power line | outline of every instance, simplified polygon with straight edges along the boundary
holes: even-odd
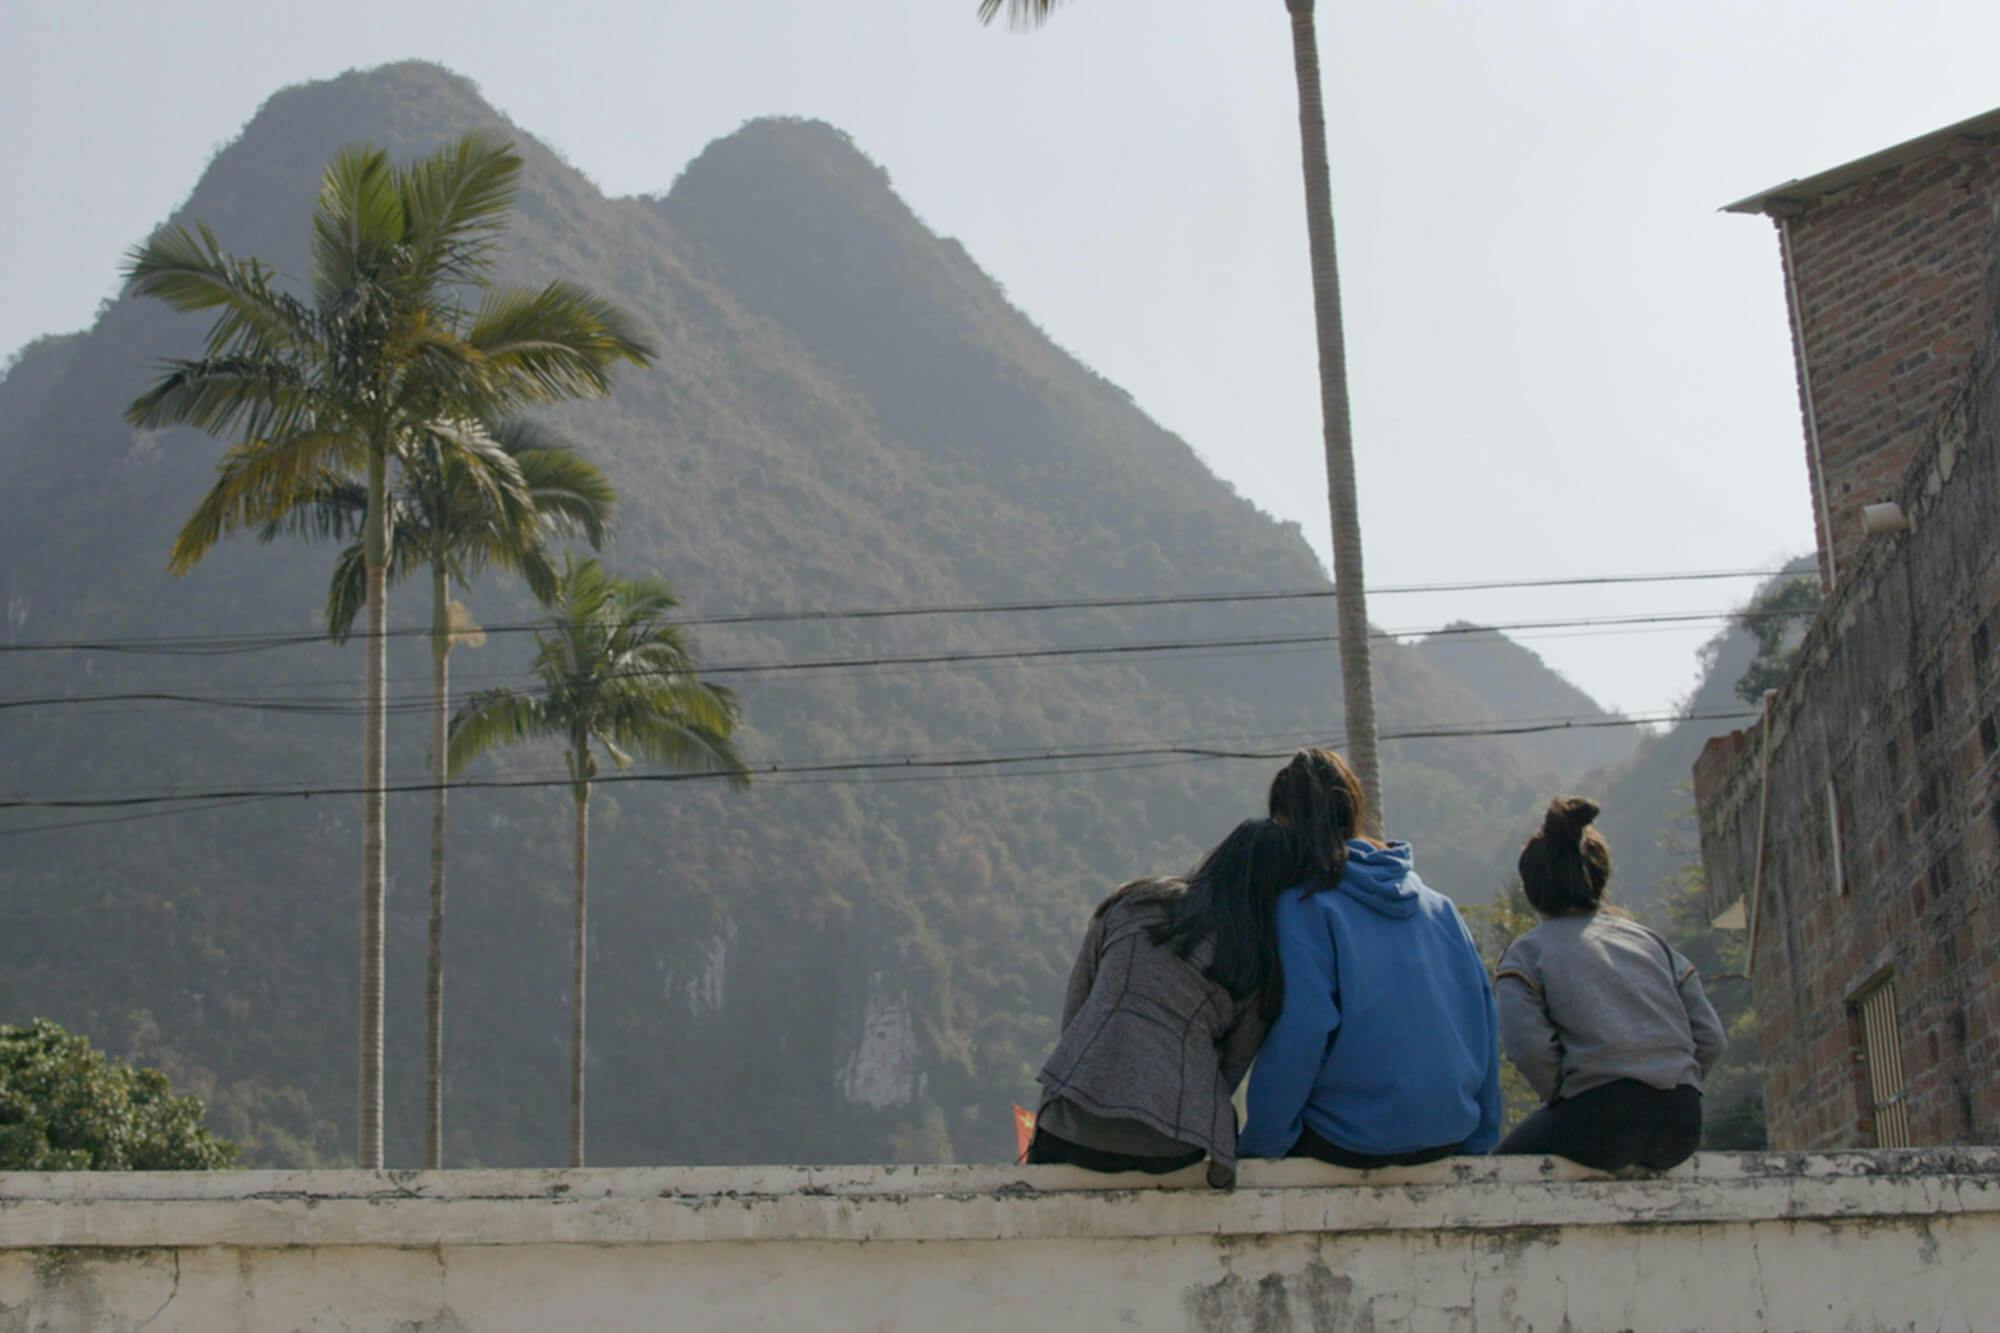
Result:
[[[1202,750],[1245,746],[1260,742],[1296,739],[1301,730],[1296,726],[1281,729],[1256,732],[1232,731],[1224,734],[1166,739],[1148,738],[1102,740],[1084,743],[1093,748],[1124,746],[1166,746],[1198,748]],[[866,753],[819,757],[810,762],[878,763],[884,766],[898,766],[913,758],[928,758],[933,756],[899,751],[888,753]],[[178,799],[196,800],[203,786],[183,784],[139,789],[140,793]],[[1007,748],[991,752],[992,756],[1031,760],[1049,755],[1051,746],[1031,746]],[[538,769],[531,773],[513,775],[560,784],[569,782],[568,774]],[[428,782],[428,773],[402,772],[390,776],[392,785]],[[1520,722],[1557,723],[1586,719],[1565,717],[1520,718]],[[0,793],[0,805],[13,798]],[[1483,724],[1477,723],[1444,723],[1448,726]],[[97,794],[97,789],[89,789],[77,794]],[[135,794],[130,788],[121,794]]]
[[[269,711],[327,718],[354,718],[365,714],[365,697],[351,692],[352,679],[284,682],[284,688],[350,690],[340,695],[252,696],[241,702],[281,704],[295,702],[341,705],[316,709],[273,709]],[[1666,624],[1570,629],[1507,631],[1506,639],[1516,645],[1583,639],[1614,639],[1663,634],[1684,634],[1699,621]],[[1325,652],[1335,646],[1331,642],[1233,650],[1190,650],[1177,661],[1205,661],[1220,658],[1266,658]],[[533,680],[533,672],[524,670],[486,672],[454,670],[452,677],[456,698],[463,702],[468,684]],[[415,715],[432,707],[430,696],[390,691],[384,707],[389,715]],[[91,716],[99,718],[150,713],[147,704],[107,701],[93,707]],[[1016,667],[1033,668],[1043,662],[965,664],[965,670],[978,672]],[[388,675],[389,686],[430,682],[429,674]],[[881,667],[881,675],[928,674],[927,668]],[[207,695],[169,702],[203,707],[213,699],[231,697]],[[1737,618],[1739,612],[1712,617],[1716,620]],[[0,712],[12,700],[0,697]],[[1435,646],[1450,647],[1450,642],[1438,642]],[[72,696],[48,696],[59,701]],[[765,683],[782,684],[782,677]],[[26,720],[40,720],[39,714]]]
[[[683,783],[741,778],[761,779],[858,775],[913,774],[1005,768],[1025,764],[1176,756],[1208,760],[1272,760],[1287,757],[1295,747],[1251,749],[1176,743],[1135,743],[1068,750],[1054,749],[983,755],[906,756],[795,763],[774,762],[721,771],[607,774],[591,779],[593,786]],[[220,802],[365,795],[376,789],[362,785],[301,785],[225,788],[175,795],[142,795],[0,799],[0,809],[123,809],[194,802]],[[1380,733],[1383,741],[1498,737],[1674,722],[1747,719],[1756,715],[1748,709],[1722,713],[1564,719],[1533,723],[1499,723],[1407,729]],[[454,791],[537,789],[571,785],[566,777],[463,779],[437,784],[426,780],[386,784],[379,789],[384,795]],[[43,831],[32,827],[4,831],[7,835]]]
[[[763,676],[822,671],[847,672],[995,663],[1032,663],[1080,658],[1151,657],[1172,653],[1316,646],[1338,642],[1334,631],[1290,635],[1258,635],[1205,639],[953,651],[916,654],[717,664],[699,669],[702,677]],[[252,711],[348,716],[365,710],[365,699],[354,695],[266,697],[159,690],[133,690],[92,694],[0,697],[0,711],[124,703],[167,703]],[[1810,615],[1804,610],[1775,611],[1660,613],[1642,615],[1564,618],[1483,625],[1456,623],[1418,629],[1371,630],[1370,639],[1443,638],[1543,629],[1575,629],[1687,624],[1736,619]],[[432,706],[426,697],[384,702],[386,712],[412,712]],[[492,673],[483,679],[523,679],[531,673]],[[656,674],[651,672],[614,673],[614,678]]]
[[[0,830],[0,837],[49,832],[102,825],[119,824],[220,810],[277,799],[277,796],[247,796],[241,798],[95,818],[81,819]]]
[[[672,618],[666,622],[687,627],[889,619],[951,615],[1008,614],[1069,610],[1094,610],[1325,599],[1336,595],[1330,586],[1308,589],[1149,595],[979,603],[943,603],[911,606],[721,613]],[[0,644],[0,653],[87,652],[206,656],[256,652],[334,641],[326,632],[282,631],[208,635],[140,636]],[[1464,581],[1390,585],[1369,589],[1370,597],[1432,593],[1673,583],[1771,577],[1785,571],[1764,568],[1644,574]],[[523,622],[481,627],[486,634],[521,633],[548,629],[546,622]],[[433,629],[423,626],[384,630],[383,637],[429,636]],[[356,631],[347,638],[361,641],[373,636],[368,631]]]

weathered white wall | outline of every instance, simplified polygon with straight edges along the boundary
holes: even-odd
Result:
[[[1212,1330],[1439,1329],[1992,1329],[2000,1315],[2000,1151],[1704,1157],[1664,1177],[1618,1180],[1545,1159],[1478,1159],[1362,1174],[1302,1163],[1251,1163],[1231,1195],[1200,1189],[1193,1173],[1142,1182],[1052,1168],[700,1168],[516,1172],[0,1176],[0,1333],[130,1330],[948,1329],[952,1333],[1119,1328]]]

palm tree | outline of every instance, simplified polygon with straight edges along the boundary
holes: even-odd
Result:
[[[453,720],[448,749],[450,772],[455,775],[476,756],[502,745],[527,740],[554,740],[563,744],[574,807],[570,1165],[584,1164],[588,811],[599,746],[620,770],[633,765],[633,752],[681,771],[725,773],[740,787],[748,778],[730,740],[740,713],[731,691],[701,682],[687,631],[663,618],[678,603],[665,584],[655,579],[628,580],[609,575],[594,558],[572,563],[568,557],[554,597],[552,629],[537,635],[533,670],[541,685],[534,694],[496,688],[471,697]]]
[[[518,573],[544,603],[555,594],[558,577],[548,545],[552,537],[579,536],[600,547],[616,497],[604,473],[533,423],[518,420],[489,428],[491,436],[517,467],[522,485],[493,488],[482,484],[441,440],[429,440],[407,461],[389,502],[387,577],[392,584],[422,569],[429,574],[432,596],[430,643],[432,654],[430,888],[426,981],[425,1166],[435,1170],[443,1166],[443,954],[449,654],[457,643],[477,644],[480,633],[448,592],[452,581],[463,587],[489,566]],[[351,481],[329,475],[311,502],[264,528],[259,538],[268,541],[283,533],[314,537],[359,536],[366,511],[366,491]],[[357,539],[340,551],[329,590],[325,620],[336,641],[345,641],[365,600],[365,557]]]
[[[1355,470],[1323,107],[1315,24],[1315,0],[1284,0],[1292,28],[1318,350],[1345,720],[1345,750],[1369,797],[1371,833],[1381,835],[1383,810]],[[1004,10],[1015,28],[1030,28],[1045,22],[1064,0],[979,0],[978,19],[988,24]]]
[[[482,424],[534,404],[605,394],[615,362],[647,363],[652,353],[617,306],[563,282],[529,290],[493,288],[487,276],[517,189],[521,160],[504,136],[476,131],[405,168],[393,168],[383,150],[359,146],[338,152],[324,172],[312,223],[308,295],[282,292],[269,264],[228,254],[208,228],[165,227],[127,257],[127,289],[188,312],[216,312],[202,356],[167,361],[155,385],[131,404],[126,417],[140,427],[192,426],[235,441],[219,460],[217,481],[175,538],[169,568],[187,573],[224,534],[282,519],[330,475],[364,478],[363,589],[368,613],[364,739],[363,906],[356,1158],[365,1169],[382,1165],[382,1063],[386,588],[389,474],[427,446],[452,456],[481,487],[520,486],[518,470]]]

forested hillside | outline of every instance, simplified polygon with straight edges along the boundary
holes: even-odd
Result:
[[[611,199],[445,70],[402,64],[279,92],[214,160],[175,219],[209,223],[226,246],[300,274],[316,177],[337,146],[372,140],[404,159],[477,125],[514,131],[528,163],[502,279],[569,278],[625,301],[661,352],[653,369],[623,373],[613,397],[554,417],[624,494],[609,567],[667,577],[697,614],[1326,587],[1306,541],[1235,494],[1119,390],[1055,347],[954,241],[933,235],[845,135],[822,123],[762,120],[712,146],[659,198]],[[591,1132],[593,1162],[996,1158],[1011,1150],[1008,1102],[1029,1098],[1077,933],[1095,900],[1123,877],[1179,868],[1256,806],[1274,760],[1160,752],[947,771],[785,772],[832,761],[1026,756],[1145,747],[1265,752],[1341,736],[1337,663],[1326,642],[1133,654],[724,674],[746,709],[745,753],[766,770],[745,794],[700,781],[602,787],[592,811]],[[332,549],[228,541],[186,579],[164,573],[169,540],[207,484],[219,446],[203,436],[133,432],[119,415],[160,357],[198,347],[204,325],[128,299],[108,305],[90,330],[30,345],[0,383],[0,583],[7,645],[93,640],[92,651],[6,653],[0,785],[14,797],[168,795],[353,784],[359,772],[361,653],[321,643],[208,652],[160,638],[315,631]],[[5,814],[0,820],[0,1023],[47,1017],[204,1095],[248,1162],[336,1161],[351,1150],[359,799],[325,796]],[[552,1163],[562,1154],[567,1036],[567,801],[559,786],[455,796],[447,973],[447,1163]],[[1331,634],[1331,602],[1316,601],[713,625],[698,630],[706,661],[724,667],[1019,648]],[[1389,818],[1435,884],[1471,902],[1491,894],[1532,811],[1618,747],[1458,739],[1387,746]],[[1514,645],[1487,641],[1508,688],[1489,690],[1476,643],[1441,652],[1380,643],[1384,730],[1503,719],[1516,707],[1591,706]],[[413,1163],[418,1143],[425,798],[404,794],[390,804],[389,1162]],[[464,594],[489,640],[453,657],[457,688],[523,680],[532,603],[492,578]],[[422,777],[424,658],[407,638],[391,645],[390,781]],[[469,776],[554,777],[558,757],[523,749]],[[412,586],[390,604],[393,625],[421,624],[423,596]],[[86,703],[82,696],[134,692],[197,697]]]

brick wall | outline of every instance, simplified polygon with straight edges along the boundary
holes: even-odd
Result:
[[[1860,550],[1861,506],[1894,497],[1940,406],[1960,383],[1993,304],[1988,279],[2000,198],[2000,144],[1963,142],[1948,151],[1887,171],[1776,220],[1789,234],[1798,291],[1796,316],[1804,328],[1804,365],[1809,374],[1821,459],[1808,452],[1823,579],[1829,545],[1842,576]],[[1825,467],[1824,494],[1831,516],[1820,513],[1820,461]]]
[[[1924,390],[1925,401],[1942,403],[1917,441],[1909,474],[1880,494],[1900,500],[1914,521],[1911,532],[1855,543],[1841,570],[1841,589],[1819,616],[1770,712],[1768,810],[1756,956],[1752,965],[1772,1146],[1791,1149],[1873,1145],[1876,1134],[1854,1002],[1867,986],[1885,978],[1895,986],[1895,1037],[1906,1077],[1910,1132],[1913,1143],[2000,1142],[2000,375],[2000,339],[1989,335],[1969,374],[1949,391]],[[1751,895],[1756,862],[1764,737],[1761,726],[1711,741],[1695,768],[1695,789],[1712,908]]]

